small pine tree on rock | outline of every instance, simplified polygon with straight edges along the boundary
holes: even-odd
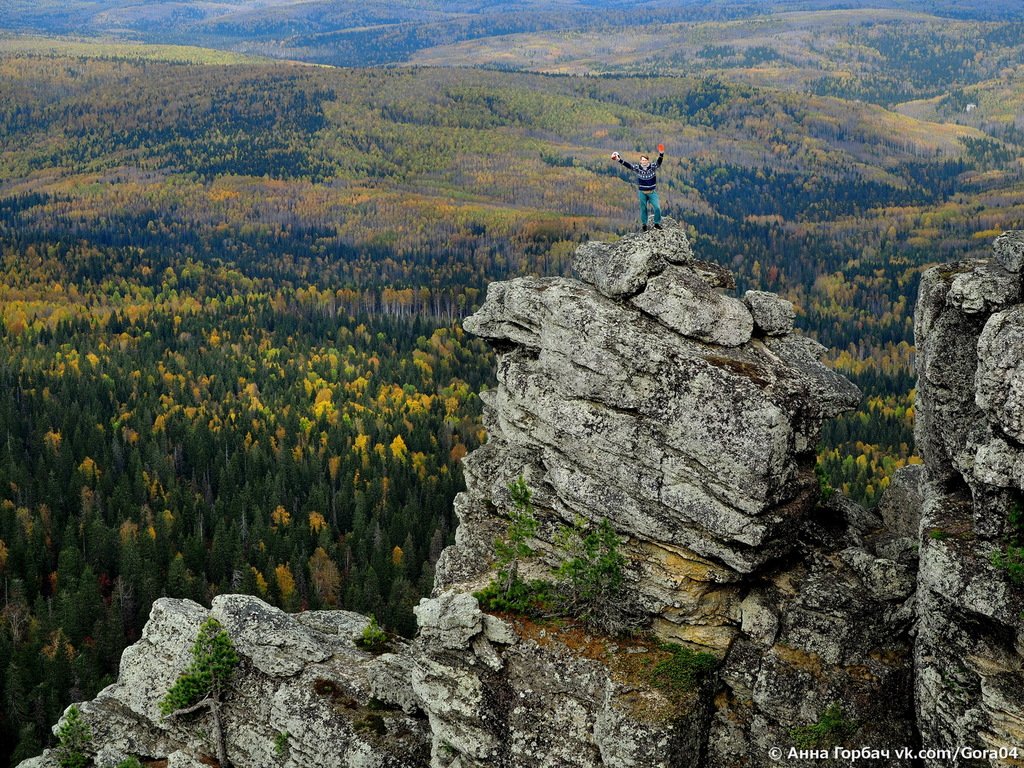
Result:
[[[527,540],[536,534],[538,527],[531,500],[532,494],[523,477],[521,476],[507,486],[515,509],[509,514],[509,523],[505,536],[498,539],[495,543],[496,562],[503,596],[508,598],[519,581],[518,568],[520,559],[532,556],[534,551],[527,545]]]
[[[626,559],[620,550],[620,540],[610,522],[604,518],[597,527],[586,530],[582,521],[578,521],[575,527],[562,529],[557,542],[568,556],[554,571],[558,577],[563,611],[597,630],[613,635],[619,634],[633,628],[637,623],[637,618],[633,616],[625,596],[625,573]]]
[[[366,650],[379,654],[387,651],[389,641],[388,636],[384,629],[380,627],[374,615],[369,616],[369,622],[360,636],[356,641],[357,646]]]
[[[82,716],[80,710],[75,706],[71,706],[57,731],[58,745],[56,750],[58,764],[63,768],[86,768],[91,760],[89,754],[92,750],[92,735],[91,728]]]
[[[229,768],[230,764],[227,757],[225,736],[221,717],[223,700],[230,689],[231,678],[240,661],[231,638],[221,624],[211,616],[201,625],[192,649],[193,661],[177,680],[159,704],[161,712],[167,717],[178,717],[193,713],[204,708],[209,710],[213,718],[218,762],[224,768]]]

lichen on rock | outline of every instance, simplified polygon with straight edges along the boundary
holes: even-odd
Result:
[[[911,629],[915,560],[908,539],[864,535],[882,521],[845,499],[823,507],[818,499],[813,450],[822,421],[858,404],[858,389],[818,361],[825,348],[793,331],[793,305],[768,293],[747,294],[745,302],[720,293],[732,280],[696,261],[681,229],[671,226],[664,232],[629,236],[618,243],[583,245],[574,268],[582,280],[524,278],[490,286],[485,304],[465,322],[466,329],[491,341],[498,355],[498,387],[484,400],[489,442],[464,460],[467,489],[455,503],[461,522],[455,546],[445,551],[436,573],[439,595],[468,588],[487,578],[489,545],[511,508],[506,488],[519,476],[529,484],[541,525],[534,544],[541,560],[552,565],[561,556],[553,532],[576,518],[611,521],[626,544],[630,594],[659,636],[715,652],[722,661],[718,692],[707,688],[675,730],[688,750],[666,764],[768,766],[768,746],[787,741],[790,731],[839,702],[856,721],[879,720],[883,725],[858,729],[864,743],[884,744],[912,739]],[[561,754],[563,736],[515,757],[472,758],[471,765],[661,765],[667,758],[664,749],[640,762],[625,752],[644,721],[619,717],[618,738],[599,746],[607,715],[599,715],[596,730],[572,730],[574,761]],[[462,669],[489,669],[481,695],[509,684],[510,669],[465,659]],[[503,719],[512,741],[525,726]],[[431,652],[418,640],[413,652]],[[432,718],[450,718],[440,709]]]
[[[861,393],[815,359],[824,350],[783,331],[784,318],[770,325],[776,336],[771,347],[752,337],[753,317],[744,302],[728,296],[692,266],[694,257],[683,229],[667,223],[665,231],[629,236],[618,243],[580,246],[575,271],[596,284],[560,278],[525,278],[490,285],[484,305],[464,322],[466,329],[492,342],[498,353],[498,385],[484,413],[489,445],[466,459],[467,496],[456,509],[474,509],[493,503],[501,517],[502,489],[521,474],[533,484],[537,507],[552,522],[571,523],[575,517],[610,520],[620,533],[637,541],[679,548],[745,574],[792,550],[799,521],[814,510],[813,448],[822,421],[857,405]],[[653,614],[668,610],[664,597],[637,580],[636,589]],[[628,291],[601,290],[607,271],[635,276]],[[467,527],[455,548],[487,549],[470,541],[473,528]],[[763,308],[772,302],[761,296],[754,303]],[[452,583],[442,568],[440,584]]]

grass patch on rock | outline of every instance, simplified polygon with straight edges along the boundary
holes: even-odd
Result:
[[[859,726],[856,722],[846,718],[841,708],[838,704],[833,703],[827,707],[815,723],[791,729],[790,736],[795,747],[806,749],[813,748],[830,748],[840,745],[857,731]]]

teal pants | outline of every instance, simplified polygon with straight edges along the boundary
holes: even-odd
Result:
[[[653,209],[655,224],[660,224],[662,216],[658,194],[656,190],[648,192],[639,189],[638,193],[641,222],[645,227],[648,223],[649,214],[648,211],[648,202]]]

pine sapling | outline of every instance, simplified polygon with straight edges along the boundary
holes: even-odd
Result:
[[[230,680],[240,660],[230,637],[221,624],[211,616],[201,625],[192,649],[193,661],[177,680],[159,704],[161,712],[167,717],[177,717],[193,713],[204,708],[210,710],[213,720],[218,761],[223,768],[229,768],[230,764],[227,757],[225,736],[221,718],[223,700],[230,688]]]
[[[538,522],[534,514],[531,500],[533,495],[521,475],[507,487],[514,507],[510,515],[509,525],[505,536],[496,540],[495,545],[496,562],[503,596],[509,598],[519,580],[518,569],[520,560],[533,555],[533,550],[525,543],[537,533]]]
[[[77,706],[71,706],[68,711],[57,731],[58,745],[56,752],[58,764],[63,768],[86,768],[90,761],[89,754],[92,750],[92,732]]]
[[[636,623],[626,602],[625,589],[625,556],[621,553],[619,537],[608,520],[604,518],[598,526],[587,531],[581,519],[573,528],[563,528],[556,541],[568,555],[555,571],[560,580],[559,586],[562,597],[562,608],[566,613],[579,619],[589,626],[612,635],[619,634],[633,627]]]

